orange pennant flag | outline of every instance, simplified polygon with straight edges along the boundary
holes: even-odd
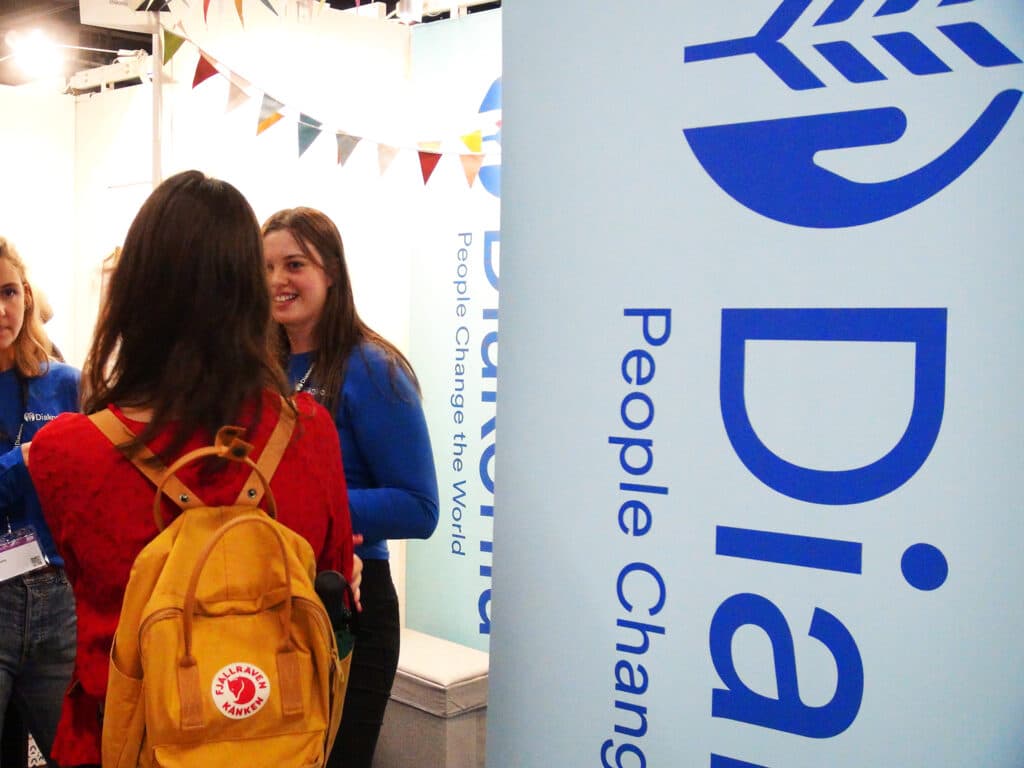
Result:
[[[476,179],[484,159],[483,155],[474,154],[462,155],[460,157],[468,184],[471,188]]]
[[[424,185],[426,185],[441,158],[441,154],[433,152],[419,151],[419,157]]]
[[[381,176],[387,171],[398,152],[398,148],[391,146],[380,144],[378,147],[378,158],[380,173]]]
[[[201,83],[218,73],[212,61],[207,58],[206,55],[201,53],[196,69],[193,81],[192,87],[195,88]]]
[[[244,27],[244,21],[242,4],[243,0],[235,0],[235,5],[238,16],[241,23]]]
[[[482,133],[481,129],[476,131],[462,136],[462,140],[470,151],[476,153],[482,152]]]

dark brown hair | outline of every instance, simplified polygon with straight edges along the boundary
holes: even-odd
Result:
[[[40,376],[48,370],[50,356],[48,352],[52,345],[44,330],[27,276],[27,269],[18,252],[11,242],[0,236],[0,260],[6,260],[16,271],[21,282],[24,294],[24,315],[21,328],[12,345],[13,353],[13,366],[19,378],[32,378]]]
[[[111,404],[152,409],[152,419],[128,450],[136,449],[173,420],[178,421],[162,459],[174,456],[197,429],[206,429],[211,439],[221,425],[236,423],[243,403],[258,398],[263,387],[287,395],[287,382],[269,346],[270,310],[259,225],[249,204],[234,186],[193,170],[167,178],[147,199],[131,225],[110,279],[91,347],[83,371],[85,413],[92,413]]]
[[[393,385],[397,367],[402,369],[419,393],[419,382],[410,363],[400,350],[368,326],[360,317],[356,309],[341,236],[333,221],[321,211],[306,206],[278,211],[266,220],[261,230],[264,236],[276,231],[287,231],[293,236],[305,255],[315,261],[310,249],[315,249],[331,282],[327,290],[324,307],[314,330],[314,349],[312,353],[313,379],[316,398],[333,414],[337,404],[346,362],[359,345],[364,342],[373,343],[383,350],[388,358]],[[280,363],[286,364],[289,352],[288,340],[284,328],[278,324],[276,338]]]

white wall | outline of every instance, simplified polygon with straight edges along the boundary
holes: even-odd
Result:
[[[73,285],[67,278],[74,265],[73,171],[74,167],[74,113],[72,100],[61,95],[51,82],[35,86],[0,86],[0,169],[4,177],[0,185],[0,234],[12,241],[28,264],[30,281],[45,290],[56,313],[46,329],[66,354],[73,335]]]

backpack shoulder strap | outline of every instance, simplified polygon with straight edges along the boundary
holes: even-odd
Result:
[[[296,412],[292,403],[282,397],[280,401],[279,418],[256,463],[256,467],[269,482],[289,444],[296,422]],[[236,498],[236,504],[258,505],[265,489],[255,468]]]
[[[116,447],[137,437],[110,409],[106,408],[88,417],[99,430]],[[141,445],[135,456],[130,459],[134,466],[158,488],[165,479],[166,468],[159,460],[153,461],[156,457],[145,445]],[[163,487],[168,498],[183,510],[203,505],[203,501],[174,475],[165,481]]]

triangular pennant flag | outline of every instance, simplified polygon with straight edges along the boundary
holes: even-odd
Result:
[[[235,0],[235,5],[238,16],[241,23],[244,27],[244,21],[242,3],[243,0]]]
[[[470,151],[476,153],[480,153],[482,150],[482,133],[481,129],[476,131],[462,136],[462,140]]]
[[[307,115],[300,113],[300,117],[298,125],[298,136],[299,156],[301,157],[304,153],[320,134],[322,123]]]
[[[380,144],[378,147],[378,158],[380,173],[381,176],[385,173],[396,156],[398,152],[398,148],[388,145]]]
[[[274,124],[283,118],[283,116],[280,111],[284,105],[280,102],[266,94],[264,94],[261,107],[257,131],[257,135],[262,133]]]
[[[208,21],[207,20],[208,9],[210,4],[210,0],[203,0],[203,6],[204,22]]]
[[[250,97],[246,89],[250,84],[233,74],[230,79],[230,86],[227,103],[226,111],[230,112],[248,101]]]
[[[476,179],[484,159],[483,155],[477,154],[471,154],[469,155],[461,155],[460,158],[468,184],[471,188]]]
[[[167,64],[173,57],[185,41],[184,38],[166,29],[162,29],[163,39],[163,64]]]
[[[433,152],[419,151],[419,157],[424,184],[425,186],[441,158],[441,154]]]
[[[274,7],[269,0],[261,0],[266,7],[273,12],[275,16],[279,15]]]
[[[206,55],[201,53],[196,69],[192,86],[194,88],[207,79],[218,73],[212,61],[208,59]]]
[[[337,163],[343,167],[362,138],[341,132],[337,132],[336,136],[337,140]]]

